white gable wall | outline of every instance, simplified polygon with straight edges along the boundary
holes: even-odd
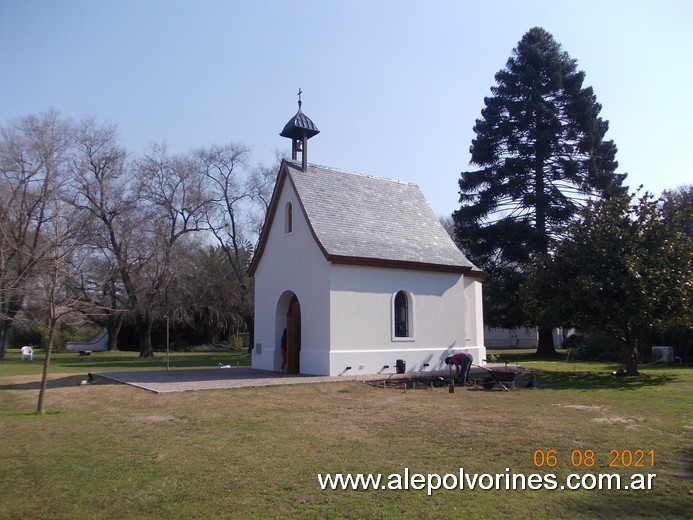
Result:
[[[469,351],[474,357],[474,364],[481,364],[485,358],[483,343],[483,326],[480,313],[480,300],[477,308],[474,290],[475,285],[459,274],[341,265],[333,265],[330,270],[330,303],[332,322],[330,333],[330,375],[352,375],[396,372],[397,359],[405,360],[407,371],[441,370],[444,366],[444,358],[458,351]],[[393,295],[403,289],[409,296],[410,338],[395,338],[393,328]]]
[[[255,272],[255,347],[252,358],[253,369],[279,370],[281,364],[280,341],[282,332],[286,325],[286,309],[278,309],[278,302],[288,303],[287,290],[297,295],[301,309],[302,325],[300,372],[308,374],[325,374],[328,363],[329,337],[329,265],[313,238],[288,178],[282,191],[262,256]],[[287,235],[284,225],[285,213],[284,208],[290,200],[293,206],[293,231]]]

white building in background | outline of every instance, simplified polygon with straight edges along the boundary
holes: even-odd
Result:
[[[302,112],[299,100],[299,110],[280,134],[292,139],[292,159],[282,162],[261,237],[250,271],[255,280],[255,343],[252,356],[253,368],[279,371],[282,360],[280,345],[283,331],[287,330],[287,372],[323,375],[358,375],[442,369],[445,357],[462,350],[472,353],[476,365],[485,361],[482,297],[483,272],[470,263],[450,239],[416,185],[356,174],[307,163],[307,141],[319,131]]]
[[[522,349],[536,349],[538,346],[538,330],[534,328],[520,327],[522,328],[512,329],[485,327],[484,333],[485,343],[485,347],[492,349],[509,349],[513,348]],[[563,328],[556,328],[552,332],[554,348],[562,348],[566,333]],[[573,332],[568,330],[568,334]]]

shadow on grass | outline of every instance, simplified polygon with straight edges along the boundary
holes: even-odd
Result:
[[[671,373],[655,374],[646,374],[635,377],[617,377],[608,372],[587,372],[581,371],[573,372],[542,370],[535,370],[539,387],[559,390],[566,389],[600,389],[623,390],[633,390],[642,388],[660,386],[680,381],[676,375]]]
[[[637,376],[616,376],[612,373],[620,366],[618,362],[599,361],[595,362],[567,360],[565,353],[558,353],[549,357],[538,356],[533,352],[510,352],[506,351],[498,356],[500,362],[505,362],[522,366],[536,373],[538,386],[542,388],[559,389],[592,389],[633,390],[643,388],[660,386],[683,381],[686,373],[690,373],[690,367],[685,367],[666,365],[649,366],[644,364],[640,365],[641,374]],[[676,373],[681,371],[681,377]]]
[[[82,386],[82,382],[87,380],[88,376],[86,375],[72,375],[64,377],[49,379],[47,383],[47,389],[65,388],[78,386]],[[17,383],[4,385],[0,385],[0,390],[39,390],[41,383],[40,378],[39,380],[22,383]],[[97,377],[97,383],[99,386],[121,384],[113,380]]]

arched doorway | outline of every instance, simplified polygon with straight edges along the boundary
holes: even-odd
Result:
[[[287,340],[287,362],[286,369],[287,373],[294,374],[300,373],[301,328],[301,313],[300,304],[295,294],[291,297],[286,318]]]

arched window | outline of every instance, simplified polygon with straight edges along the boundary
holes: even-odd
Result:
[[[409,313],[409,299],[407,295],[404,291],[400,290],[396,295],[394,301],[394,327],[395,337],[400,338],[406,338],[410,336]]]
[[[293,230],[293,208],[291,202],[287,202],[285,207],[284,230],[285,234],[290,234]]]

